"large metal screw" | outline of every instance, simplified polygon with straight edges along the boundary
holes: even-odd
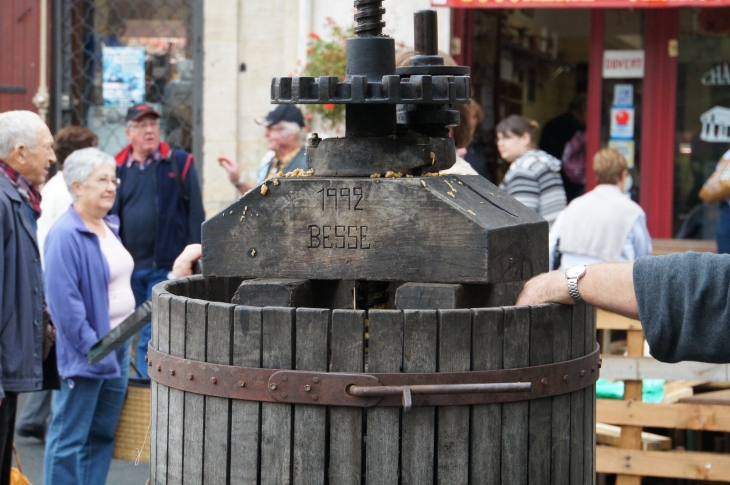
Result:
[[[355,0],[354,5],[357,10],[354,17],[357,23],[355,30],[357,37],[381,36],[386,23],[381,19],[386,10],[382,6],[383,0]]]
[[[218,381],[217,377],[214,376],[210,378],[212,384],[214,384],[214,385],[218,383]]]
[[[320,379],[318,377],[314,377],[312,380],[314,384],[315,383],[316,384],[320,382]]]
[[[170,374],[171,376],[175,376],[176,373],[174,369],[170,369]]]
[[[157,371],[160,372],[161,372],[162,368],[162,366],[161,365],[157,365]]]
[[[277,385],[275,384],[271,384],[270,387],[271,390],[275,390],[277,389]]]
[[[306,392],[310,392],[311,390],[311,386],[308,384],[307,383],[304,387],[304,389]]]
[[[245,388],[245,382],[242,380],[238,382],[239,387],[243,388],[244,386]]]
[[[193,379],[194,381],[194,375],[191,373],[189,373],[188,376],[188,380],[192,381]]]

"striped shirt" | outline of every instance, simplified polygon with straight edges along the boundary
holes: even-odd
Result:
[[[517,200],[536,212],[552,225],[561,210],[566,207],[566,197],[560,172],[561,168],[561,161],[541,150],[533,149],[518,157],[511,165],[500,187]]]

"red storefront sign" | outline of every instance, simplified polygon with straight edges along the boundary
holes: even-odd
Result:
[[[683,7],[687,6],[700,7],[709,7],[730,6],[730,0],[431,0],[431,5],[436,7],[471,8],[620,8]]]

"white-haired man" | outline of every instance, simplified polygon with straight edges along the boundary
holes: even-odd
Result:
[[[52,379],[51,373],[55,370],[55,357],[50,368],[43,365],[44,350],[43,279],[36,233],[41,199],[38,187],[46,181],[51,166],[56,160],[51,132],[36,114],[28,111],[11,111],[0,114],[0,238],[4,241],[0,255],[0,369],[0,482],[9,484],[14,430],[18,392],[39,391]]]
[[[255,120],[258,124],[266,126],[265,136],[267,140],[269,151],[262,161],[255,184],[249,182],[242,176],[236,163],[225,157],[218,157],[219,164],[227,171],[231,183],[243,194],[257,185],[261,184],[267,178],[279,172],[287,173],[297,169],[308,170],[309,168],[306,161],[304,145],[306,140],[306,134],[304,118],[300,109],[293,105],[276,105],[265,117]]]

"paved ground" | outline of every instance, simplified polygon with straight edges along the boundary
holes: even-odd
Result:
[[[20,437],[16,435],[15,440],[17,450],[23,467],[23,471],[32,485],[42,485],[43,481],[43,475],[44,443],[34,438],[28,438]],[[107,485],[144,485],[149,476],[149,471],[148,464],[142,462],[137,466],[132,462],[113,459],[107,481]],[[19,405],[18,416],[20,413],[20,409],[25,400],[25,396],[21,395],[19,399]]]

